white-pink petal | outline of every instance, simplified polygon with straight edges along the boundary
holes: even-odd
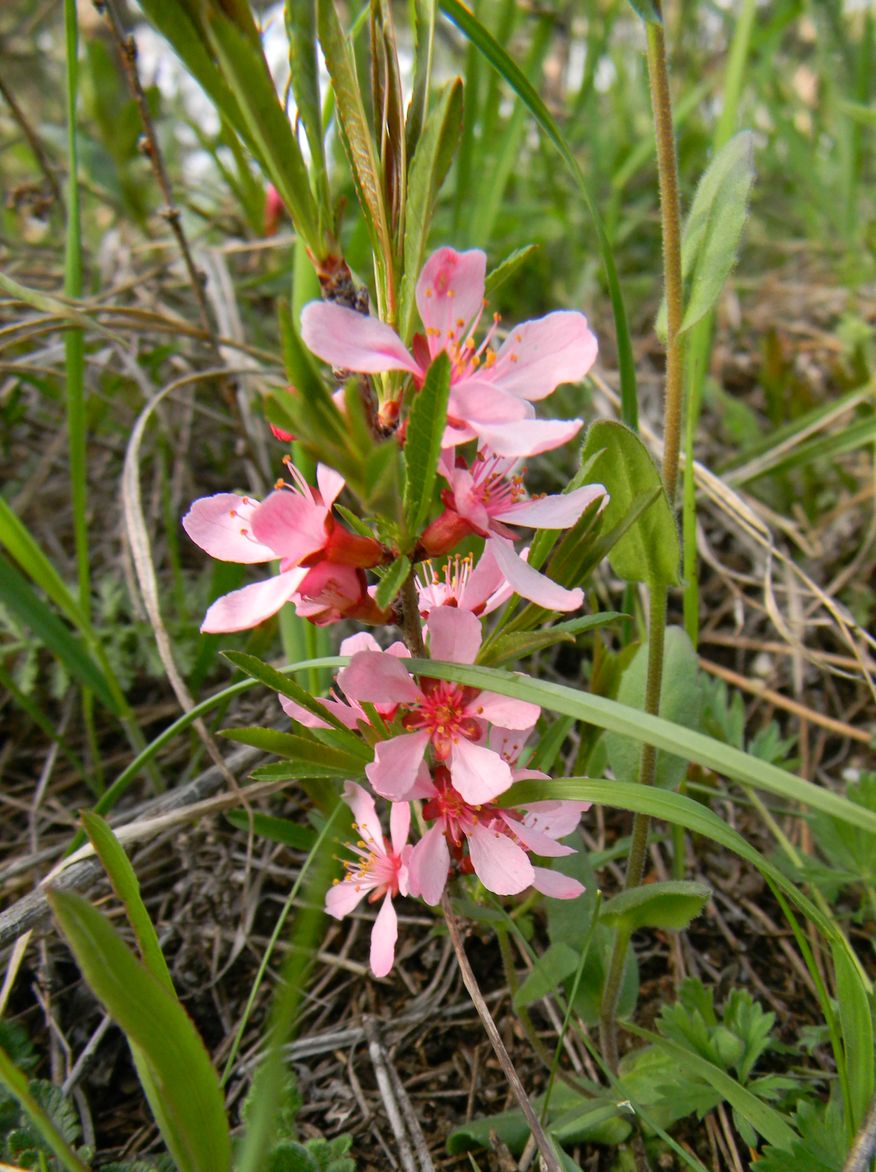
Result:
[[[443,822],[436,822],[413,848],[409,861],[409,883],[411,895],[420,897],[431,906],[436,906],[440,901],[445,887],[450,865],[450,854],[444,834]]]
[[[336,499],[345,486],[345,479],[336,471],[321,462],[317,467],[317,483],[322,503],[326,509],[330,509]]]
[[[296,568],[277,575],[267,580],[251,584],[219,598],[209,608],[200,629],[204,633],[226,633],[250,629],[273,615],[293,596],[308,571]]]
[[[475,744],[463,737],[459,737],[452,745],[450,760],[450,769],[452,784],[465,801],[472,805],[480,805],[488,802],[509,788],[513,781],[510,766],[490,749]]]
[[[521,559],[514,550],[512,543],[501,537],[496,536],[489,538],[489,543],[500,567],[516,593],[544,608],[561,611],[570,611],[579,608],[583,602],[584,595],[580,587],[570,590],[561,586],[534,569]]]
[[[383,652],[363,651],[354,655],[349,665],[340,671],[337,678],[342,689],[351,700],[386,704],[415,703],[422,698],[422,693],[400,661],[400,657]]]
[[[430,737],[428,731],[420,731],[379,742],[376,747],[374,761],[367,766],[365,771],[372,788],[380,795],[394,802],[404,801],[409,799],[420,778],[420,768]]]
[[[485,285],[486,255],[482,250],[472,250],[461,253],[445,246],[433,253],[427,261],[418,280],[415,293],[417,306],[426,331],[430,354],[433,359],[451,340],[461,344],[467,340],[471,328],[483,309]]]
[[[390,839],[393,853],[400,856],[408,838],[411,818],[410,805],[407,801],[392,803],[390,811]]]
[[[401,369],[420,374],[420,369],[394,330],[378,319],[335,304],[320,302],[311,302],[303,309],[301,317],[301,337],[311,351],[334,367],[365,373],[375,373]]]
[[[468,713],[510,730],[532,730],[539,717],[542,709],[537,705],[509,697],[482,691],[468,706]]]
[[[479,824],[474,826],[468,836],[470,858],[476,875],[488,890],[501,895],[517,894],[533,884],[533,868],[525,852],[507,836]]]
[[[586,888],[577,880],[559,872],[540,867],[534,867],[532,884],[539,892],[552,898],[567,899],[573,899],[584,893]]]
[[[367,849],[385,855],[383,832],[373,799],[360,785],[348,780],[344,786],[343,799],[353,812],[356,828],[366,832],[362,836],[365,840]]]
[[[550,420],[528,419],[522,422],[492,423],[472,422],[470,427],[477,435],[481,443],[496,455],[517,458],[534,456],[554,449],[570,441],[580,430],[583,425],[583,420]]]
[[[592,804],[588,802],[560,799],[528,803],[523,821],[554,838],[562,838],[568,835],[578,826],[582,813],[590,809]]]
[[[327,892],[325,902],[325,910],[336,919],[341,919],[353,910],[372,887],[351,879],[345,879],[333,884]]]
[[[432,658],[462,664],[473,664],[482,641],[482,629],[480,620],[470,611],[452,607],[439,607],[432,611],[429,618],[430,653]]]
[[[495,517],[510,524],[534,528],[565,529],[574,525],[589,506],[595,501],[606,497],[606,490],[602,484],[584,485],[570,492],[525,500],[512,504],[502,512],[493,513]]]
[[[258,539],[276,551],[276,555],[296,565],[326,545],[326,519],[329,511],[323,506],[315,504],[311,498],[293,489],[282,489],[272,492],[254,512],[252,517],[253,533]]]
[[[524,323],[512,330],[498,352],[496,362],[488,372],[497,385],[504,391],[532,401],[543,398],[552,393],[560,384],[580,381],[592,366],[596,358],[598,345],[584,315],[576,311],[556,311],[540,319]]]
[[[395,949],[397,938],[397,917],[392,901],[391,895],[387,893],[375,921],[371,936],[370,967],[376,977],[381,978],[387,975],[393,966]]]
[[[251,517],[259,502],[231,493],[221,493],[195,500],[182,520],[182,524],[189,537],[211,556],[220,560],[245,564],[256,564],[276,559],[277,553],[271,546],[256,540],[252,534]]]
[[[560,857],[575,853],[574,848],[558,843],[555,839],[520,820],[513,818],[503,812],[499,814],[527,850],[545,857]]]

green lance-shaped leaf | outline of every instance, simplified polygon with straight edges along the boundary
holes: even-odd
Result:
[[[687,331],[709,312],[716,302],[736,259],[740,239],[748,211],[749,198],[755,175],[753,157],[753,137],[751,131],[743,131],[732,138],[717,154],[701,179],[683,229],[682,246],[682,274],[687,287],[686,306],[680,332]],[[657,330],[664,337],[666,329],[665,303],[658,314]]]
[[[0,1046],[0,1086],[4,1087],[11,1097],[17,1099],[33,1126],[67,1172],[90,1172],[89,1166],[80,1159],[64,1134],[62,1128],[45,1108],[33,1090],[30,1081],[5,1050]],[[4,1105],[4,1132],[11,1123],[6,1105]],[[12,1168],[12,1165],[3,1164],[2,1168]],[[40,1166],[46,1168],[47,1164],[43,1162]]]
[[[311,851],[316,841],[317,833],[313,828],[279,817],[241,810],[232,810],[225,813],[226,820],[237,829],[249,833],[250,829],[257,836],[285,844],[296,850]]]
[[[566,978],[571,977],[577,970],[580,959],[579,953],[563,940],[551,944],[548,948],[537,960],[513,997],[514,1008],[526,1007],[540,1000],[554,992]]]
[[[393,262],[391,239],[375,144],[368,122],[349,41],[341,26],[333,0],[316,0],[319,38],[332,84],[343,141],[349,157],[354,183],[374,249],[376,263],[388,283],[392,279],[388,268]]]
[[[538,248],[538,244],[529,244],[516,249],[506,257],[493,269],[487,275],[485,281],[485,296],[487,300],[491,299],[495,292],[512,277],[517,270],[523,265]]]
[[[133,867],[124,849],[105,820],[95,813],[83,811],[81,817],[88,836],[109,878],[115,893],[124,905],[127,916],[135,935],[143,962],[155,978],[173,994],[174,990],[172,980],[159,941],[158,936],[141,896],[140,885]]]
[[[412,539],[418,537],[429,512],[441,449],[441,442],[446,425],[451,373],[449,356],[443,351],[431,364],[422,388],[417,394],[410,412],[404,451],[405,482],[404,495],[404,514],[408,532]]]
[[[408,175],[402,281],[400,287],[398,325],[400,336],[409,342],[414,328],[416,282],[422,267],[435,203],[455,153],[462,127],[462,83],[456,79],[445,87],[441,97],[427,120],[411,161]]]
[[[604,511],[603,524],[607,530],[621,521],[638,496],[657,491],[656,500],[610,551],[609,560],[616,573],[627,581],[644,581],[653,586],[677,585],[679,581],[680,545],[676,522],[654,461],[638,436],[622,424],[612,421],[598,421],[589,427],[582,453],[582,462],[593,457],[593,476],[604,483],[611,497]]]
[[[307,168],[287,115],[280,102],[260,45],[218,9],[210,9],[208,28],[220,65],[234,93],[247,134],[264,169],[292,215],[295,226],[314,256],[322,256],[326,250],[320,229],[320,213],[311,191]]]
[[[120,710],[103,673],[84,645],[43,601],[23,576],[5,557],[0,556],[0,596],[5,604],[64,666],[70,674],[93,693],[110,712],[120,716]]]
[[[411,568],[411,562],[405,555],[401,555],[388,567],[377,588],[375,595],[375,601],[378,607],[385,610],[392,604],[410,574]]]
[[[319,776],[349,777],[358,774],[362,767],[362,758],[349,753],[344,749],[331,746],[311,737],[264,727],[248,727],[222,730],[220,735],[235,742],[261,749],[267,753],[292,760],[306,767],[317,769]]]
[[[711,889],[704,884],[685,880],[672,880],[645,885],[624,891],[604,904],[599,918],[611,926],[620,927],[629,932],[649,927],[680,931],[688,926],[692,919],[699,915],[711,896]]]
[[[682,628],[670,625],[665,632],[664,667],[659,712],[661,717],[691,730],[699,729],[702,704],[702,689],[700,684],[697,655],[689,638]],[[648,646],[645,642],[638,650],[624,672],[616,698],[621,704],[644,710],[646,687]],[[612,772],[618,779],[632,781],[638,777],[641,748],[640,743],[615,733],[606,733],[605,743]],[[675,788],[686,772],[687,760],[661,750],[657,754],[655,784],[664,788]]]
[[[578,635],[615,622],[626,617],[618,612],[600,612],[599,614],[586,616],[560,623],[546,629],[527,631],[500,632],[481,648],[477,662],[496,667],[510,660],[516,660],[560,642],[574,643]]]
[[[328,202],[327,172],[324,148],[317,49],[316,0],[285,0],[284,13],[289,45],[290,78],[298,113],[304,128],[311,154],[316,187],[323,201]]]
[[[231,1168],[230,1135],[217,1075],[193,1023],[171,992],[136,958],[105,917],[77,894],[50,890],[48,900],[88,985],[128,1039],[149,1103],[171,1155],[182,1172],[225,1172]]]

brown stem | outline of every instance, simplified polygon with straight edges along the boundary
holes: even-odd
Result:
[[[456,955],[463,981],[516,1100],[526,1120],[541,1155],[547,1172],[563,1172],[553,1148],[538,1119],[502,1040],[495,1022],[483,997],[465,951],[456,917],[452,910],[449,897],[445,890],[442,900],[442,908],[448,928],[448,933]]]
[[[415,658],[426,658],[427,654],[423,638],[415,580],[412,571],[401,590],[402,624],[404,642]]]

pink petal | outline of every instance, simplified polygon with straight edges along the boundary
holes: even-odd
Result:
[[[528,402],[496,387],[492,378],[485,375],[474,375],[464,379],[452,388],[448,408],[448,416],[469,425],[506,424],[532,418],[534,410]]]
[[[341,919],[356,907],[371,887],[349,879],[334,883],[327,892],[325,902],[325,910],[336,919]]]
[[[254,583],[219,598],[209,608],[200,629],[204,633],[226,633],[250,629],[276,613],[294,595],[307,571],[292,569],[261,582]]]
[[[444,834],[443,822],[436,822],[413,848],[409,861],[410,890],[411,894],[420,897],[431,906],[439,904],[445,887],[450,864],[450,854]]]
[[[500,812],[499,816],[504,820],[520,843],[529,851],[545,857],[559,857],[576,853],[574,848],[563,845],[550,836],[531,827],[526,825],[525,821],[520,821]]]
[[[345,480],[339,473],[320,462],[317,467],[317,482],[322,503],[326,509],[330,509],[336,499],[345,486]]]
[[[363,651],[354,655],[349,665],[338,673],[338,682],[349,699],[360,702],[391,703],[415,703],[422,698],[422,693],[400,661],[399,657],[382,652]]]
[[[501,895],[517,894],[533,884],[533,868],[525,852],[507,836],[480,825],[475,825],[468,838],[470,856],[475,873],[488,890]]]
[[[550,394],[562,383],[580,381],[593,365],[597,354],[597,340],[590,330],[585,315],[572,311],[557,311],[537,320],[524,323],[512,331],[497,353],[496,361],[490,372],[497,386],[504,391],[531,401],[538,400]]]
[[[364,714],[358,707],[354,707],[331,697],[319,697],[320,703],[337,717],[348,728],[356,730],[360,720],[365,720]],[[292,700],[281,696],[279,700],[284,712],[292,719],[307,727],[318,728],[328,728],[329,724]]]
[[[295,490],[281,489],[271,493],[252,515],[253,531],[258,539],[276,551],[275,555],[296,564],[324,547],[327,539],[325,526],[327,509]]]
[[[335,304],[312,302],[304,307],[301,317],[301,337],[311,351],[336,368],[366,373],[403,369],[419,375],[420,369],[393,329],[378,319]]]
[[[410,804],[406,801],[392,803],[390,811],[390,837],[393,853],[400,856],[408,838],[411,818]]]
[[[420,779],[420,766],[430,738],[428,731],[420,731],[395,737],[377,744],[374,761],[365,768],[366,775],[373,789],[380,795],[394,802],[407,800]]]
[[[500,567],[516,593],[525,598],[545,608],[561,611],[571,611],[581,606],[584,596],[583,591],[579,588],[569,590],[556,583],[531,567],[518,556],[514,550],[512,543],[503,538],[495,536],[489,539],[489,543]]]
[[[491,550],[488,545],[469,576],[457,601],[460,608],[473,611],[489,605],[487,613],[501,603],[496,602],[496,598],[507,584]]]
[[[299,588],[302,599],[311,601],[314,606],[300,605],[297,609],[297,613],[306,615],[325,608],[336,608],[342,613],[362,600],[365,592],[362,572],[349,565],[332,562],[324,558],[307,570]]]
[[[370,956],[370,967],[376,977],[381,978],[389,974],[394,962],[394,955],[397,938],[397,917],[392,901],[392,897],[387,893],[372,929]]]
[[[578,826],[582,813],[590,809],[593,803],[559,799],[527,803],[524,819],[525,823],[556,839],[564,838]]]
[[[431,612],[428,625],[429,629],[430,654],[432,658],[462,664],[473,664],[482,641],[482,629],[480,620],[470,611],[451,607],[439,607]]]
[[[275,559],[278,555],[273,548],[256,540],[252,535],[251,517],[259,502],[230,493],[222,493],[196,500],[182,520],[182,524],[189,537],[211,556],[220,560],[245,564],[257,564]]]
[[[361,632],[348,637],[341,642],[339,650],[339,654],[343,656],[350,656],[362,651],[372,651],[379,652],[381,649],[377,641],[370,632]]]
[[[471,429],[483,444],[497,455],[518,458],[532,456],[555,449],[573,438],[583,425],[583,420],[541,420],[534,419],[520,422],[490,424],[477,421],[472,422]]]
[[[453,786],[468,804],[475,805],[487,803],[510,787],[513,779],[509,765],[490,749],[476,745],[461,736],[452,746],[450,761],[450,772]]]
[[[319,728],[326,728],[331,727],[328,723],[315,715],[303,706],[285,696],[279,696],[280,705],[286,715],[291,719],[306,727]],[[322,699],[323,704],[327,702]]]
[[[416,286],[416,303],[427,334],[430,354],[433,359],[446,346],[448,339],[464,344],[476,319],[483,309],[485,285],[486,255],[481,249],[460,253],[447,246],[434,252],[425,264]]]
[[[595,501],[607,497],[605,488],[600,483],[581,487],[570,492],[522,501],[511,505],[503,512],[494,514],[495,517],[510,524],[527,526],[532,528],[565,529],[575,524],[587,508]]]
[[[483,691],[468,705],[467,712],[488,721],[505,729],[531,731],[539,717],[542,709],[537,705],[509,697]]]
[[[356,830],[365,831],[362,835],[368,849],[381,854],[385,853],[383,832],[373,799],[360,785],[348,780],[344,786],[343,799],[353,812]]]
[[[562,899],[573,899],[584,893],[586,888],[577,880],[559,872],[536,866],[533,870],[533,877],[532,884],[539,892],[550,897]]]
[[[447,476],[453,495],[453,509],[481,535],[486,535],[489,529],[490,517],[474,485],[474,478],[467,468],[454,468]]]

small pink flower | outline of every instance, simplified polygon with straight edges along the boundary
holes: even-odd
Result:
[[[416,582],[420,617],[426,620],[435,607],[448,606],[470,611],[479,616],[490,614],[514,594],[491,550],[487,547],[476,564],[471,555],[450,557],[440,569],[436,569],[431,561],[425,561]]]
[[[354,702],[394,702],[406,710],[401,722],[407,732],[376,743],[374,762],[366,767],[366,774],[375,792],[395,802],[419,796],[424,756],[430,747],[436,762],[447,763],[457,789],[470,802],[488,801],[509,787],[513,780],[509,764],[486,743],[490,723],[503,729],[530,730],[541,712],[537,705],[442,681],[422,677],[418,685],[396,658],[380,652],[362,651],[337,676],[346,696]],[[428,622],[431,657],[458,663],[474,663],[482,639],[481,624],[472,612],[442,606],[432,611]]]
[[[420,387],[432,361],[443,351],[451,359],[451,393],[444,444],[449,447],[475,438],[502,456],[529,456],[555,448],[574,437],[583,421],[536,420],[532,403],[551,394],[561,383],[580,381],[594,363],[598,345],[583,314],[572,311],[558,311],[515,328],[497,350],[491,346],[498,318],[477,348],[472,336],[484,308],[486,254],[478,249],[460,253],[445,247],[432,254],[424,267],[416,286],[416,302],[426,333],[415,336],[411,353],[389,325],[335,304],[313,301],[302,310],[302,339],[315,354],[335,367],[365,373],[406,370]]]
[[[294,482],[278,482],[278,488],[262,502],[227,492],[196,500],[182,521],[188,536],[206,552],[219,560],[249,564],[280,560],[280,572],[269,579],[238,589],[212,603],[200,629],[206,633],[247,630],[276,613],[287,601],[294,601],[298,613],[319,625],[344,617],[357,617],[371,622],[385,619],[369,594],[363,569],[387,560],[386,550],[375,540],[350,533],[334,519],[331,507],[344,485],[343,478],[322,464],[317,469],[318,491],[310,487],[288,459],[285,464]]]
[[[409,859],[410,894],[421,896],[430,905],[439,904],[453,861],[463,873],[473,871],[488,890],[500,895],[518,894],[530,886],[554,898],[575,898],[585,890],[577,880],[531,863],[529,853],[555,858],[573,853],[574,849],[556,841],[572,832],[589,803],[557,800],[531,803],[526,808],[501,808],[487,803],[473,804],[464,798],[453,784],[450,772],[442,765],[435,770],[432,791],[423,808],[424,819],[435,823],[412,849]],[[515,779],[526,772],[514,770]]]
[[[583,591],[566,589],[532,568],[513,548],[514,524],[532,528],[563,529],[571,527],[594,501],[607,498],[605,488],[599,484],[583,486],[568,493],[531,498],[525,492],[521,475],[514,473],[515,461],[496,457],[486,457],[479,452],[470,468],[458,463],[445,451],[438,469],[450,486],[441,494],[446,510],[428,526],[420,541],[426,553],[436,555],[448,552],[461,540],[473,534],[487,538],[486,548],[516,594],[549,609],[567,611],[577,609],[583,601]]]
[[[335,882],[326,895],[325,909],[334,918],[341,919],[354,909],[367,893],[371,903],[384,898],[372,931],[370,959],[371,968],[376,977],[384,977],[392,968],[397,937],[397,917],[392,902],[394,896],[408,894],[408,873],[407,862],[411,849],[407,844],[410,821],[410,806],[406,803],[393,803],[390,815],[390,840],[385,839],[372,797],[356,784],[348,780],[342,797],[354,813],[355,827],[361,836],[357,844],[350,846],[357,858],[344,862],[346,874],[343,880]]]

